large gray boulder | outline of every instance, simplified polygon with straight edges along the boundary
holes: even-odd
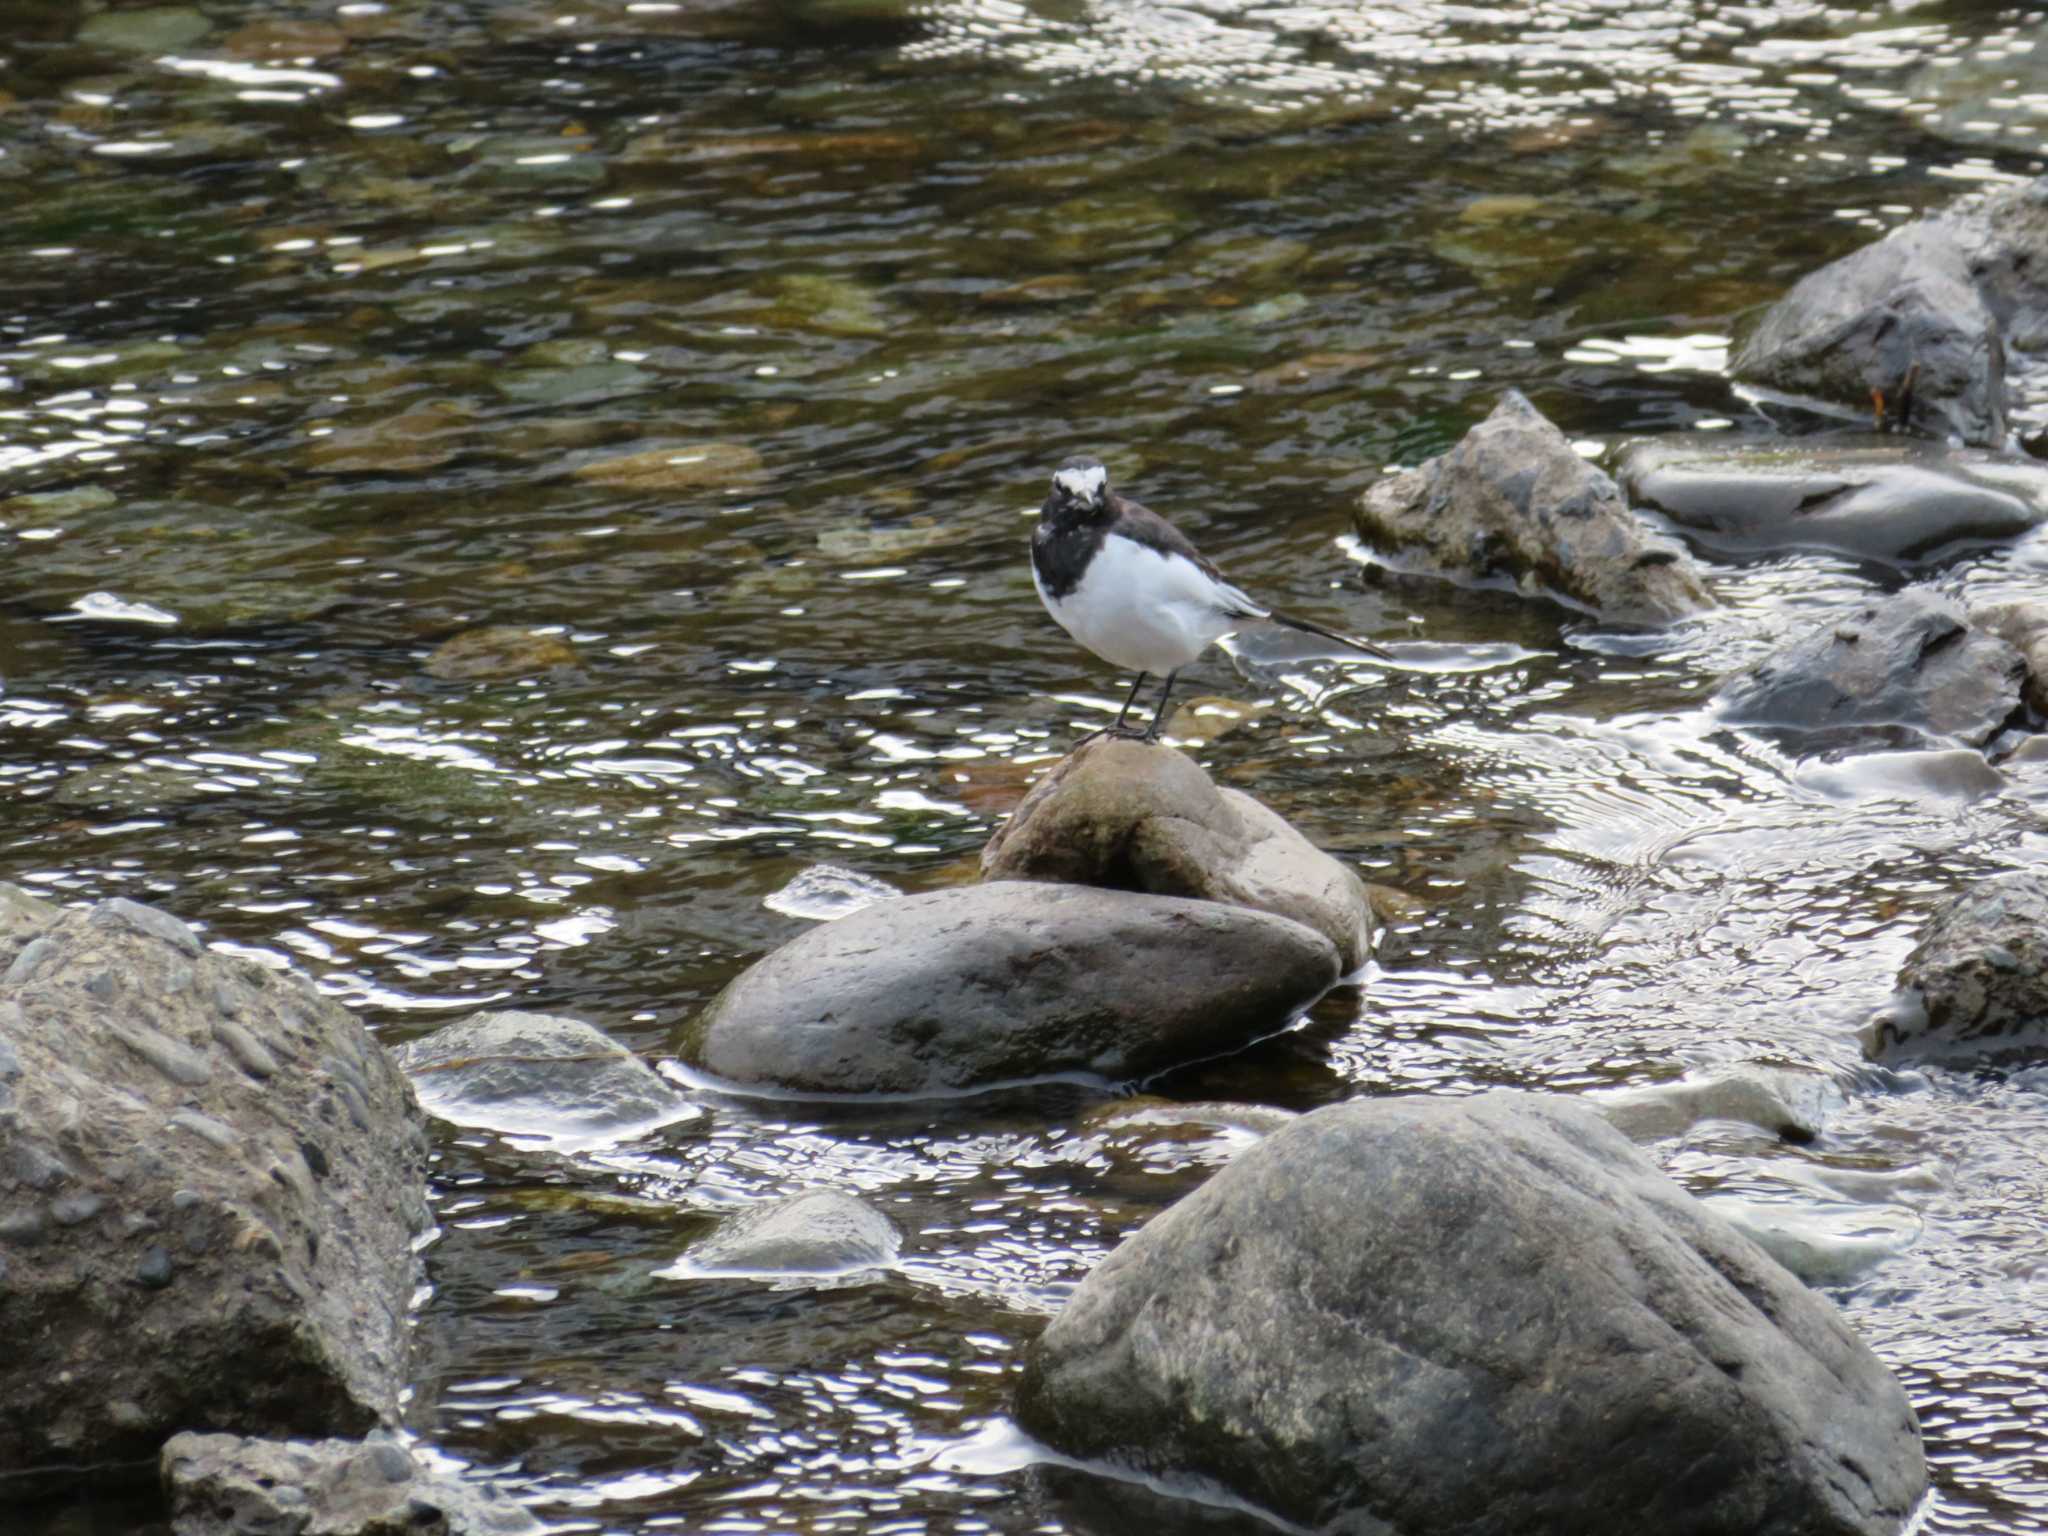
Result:
[[[987,879],[1061,882],[1225,902],[1285,916],[1319,931],[1336,946],[1345,971],[1355,970],[1368,959],[1372,940],[1371,907],[1357,874],[1309,842],[1284,819],[1245,792],[1217,786],[1193,760],[1167,747],[1104,736],[1085,743],[1043,776],[983,849],[980,868]]]
[[[1832,748],[1887,741],[1901,732],[1982,747],[2020,712],[2027,669],[2020,653],[2005,641],[1971,626],[1959,604],[1924,588],[1912,588],[1865,604],[1847,616],[1829,619],[1728,680],[1719,694],[1720,709],[1731,722],[1779,727],[1816,736],[1817,744]]]
[[[1986,878],[1940,906],[1899,972],[1899,996],[1864,1028],[1861,1036],[1866,1054],[1873,1059],[1940,1057],[1959,1059],[2036,1054],[2048,1046],[2048,874],[2028,869]]]
[[[1457,1532],[1462,1536],[1728,1536],[1869,1536],[1896,1531],[1927,1487],[1915,1414],[1899,1384],[1823,1300],[1684,1192],[1597,1114],[1563,1100],[1496,1092],[1475,1099],[1361,1099],[1318,1111],[1271,1135],[1121,1245],[1083,1283],[1031,1352],[1019,1396],[1022,1425],[1058,1450],[1160,1477],[1205,1479],[1307,1530]]]
[[[1339,977],[1337,953],[1324,936],[1286,918],[1217,903],[1070,886],[1004,881],[909,896],[876,905],[799,936],[740,974],[675,1040],[676,1054],[693,1066],[733,1083],[813,1092],[930,1094],[1073,1072],[1123,1080],[1240,1047],[1281,1027]]]
[[[1716,606],[1690,556],[1671,541],[1652,533],[1630,510],[1612,479],[1578,455],[1564,436],[1517,391],[1509,390],[1491,415],[1444,455],[1383,479],[1365,492],[1353,511],[1359,536],[1377,548],[1451,576],[1477,580],[1509,579],[1526,594],[1559,597],[1618,623],[1659,624],[1702,612]]]
[[[2048,351],[2048,177],[2029,184],[1978,193],[1809,274],[1747,330],[1730,360],[1731,374],[1755,384],[1869,410],[1876,390],[1896,417],[1909,372],[1913,376],[1906,425],[1992,449],[2005,446],[2010,408],[2039,409],[2040,352]]]
[[[521,1505],[485,1484],[467,1481],[423,1467],[398,1440],[378,1430],[364,1440],[276,1441],[216,1433],[184,1432],[165,1442],[159,1468],[170,1501],[174,1536],[533,1536],[545,1527]]]
[[[0,1307],[9,1354],[0,1378],[0,1464],[14,1471],[147,1461],[172,1432],[196,1426],[260,1433],[359,1433],[395,1416],[405,1375],[406,1312],[417,1275],[411,1239],[425,1228],[423,1120],[405,1081],[355,1018],[298,978],[205,951],[191,929],[169,914],[116,898],[36,924],[13,897],[0,924]]]
[[[1741,553],[1780,548],[1817,548],[1892,562],[1917,561],[1965,544],[2012,538],[2048,520],[2048,467],[1897,435],[1856,434],[1779,441],[1732,440],[1722,433],[1692,433],[1629,441],[1616,450],[1616,477],[1632,502],[1659,511],[1713,546]]]
[[[421,1104],[432,1114],[456,1124],[490,1129],[509,1136],[570,1148],[628,1139],[701,1114],[702,1110],[634,1054],[589,1023],[565,1016],[510,1010],[475,1014],[405,1044],[394,1055],[412,1081]]]

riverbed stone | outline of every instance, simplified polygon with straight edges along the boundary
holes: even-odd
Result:
[[[1361,1099],[1316,1111],[1268,1137],[1121,1245],[1085,1279],[1030,1353],[1017,1407],[1024,1428],[1058,1450],[1161,1478],[1202,1478],[1305,1529],[1523,1536],[1531,1532],[1870,1536],[1897,1531],[1927,1486],[1915,1415],[1901,1387],[1828,1303],[1687,1194],[1593,1111],[1561,1099],[1499,1091],[1468,1099]]]
[[[598,485],[629,492],[672,492],[705,489],[747,481],[760,474],[764,461],[756,450],[741,444],[704,442],[605,457],[586,462],[571,471],[576,478]]]
[[[689,1065],[735,1084],[824,1093],[946,1093],[1067,1072],[1124,1080],[1237,1048],[1279,1028],[1338,978],[1338,956],[1326,937],[1290,919],[1220,903],[1091,888],[1002,880],[900,897],[803,933],[742,973],[674,1039],[677,1053]]]
[[[1576,454],[1567,438],[1517,391],[1509,390],[1492,413],[1446,454],[1385,478],[1367,490],[1353,509],[1358,535],[1387,554],[1457,578],[1485,581],[1507,579],[1525,594],[1558,597],[1620,624],[1659,624],[1709,610],[1716,605],[1691,557],[1672,541],[1653,533],[1632,513],[1612,479]]]
[[[362,1440],[267,1440],[220,1433],[184,1432],[164,1443],[159,1469],[170,1502],[174,1536],[528,1536],[546,1529],[525,1507],[491,1485],[431,1470],[386,1432],[375,1431]]]
[[[0,1373],[0,1465],[62,1481],[105,1466],[144,1464],[170,1434],[193,1425],[263,1434],[359,1433],[395,1416],[405,1375],[406,1314],[418,1271],[411,1241],[426,1228],[424,1121],[404,1079],[356,1019],[298,977],[206,951],[192,929],[171,914],[118,897],[34,923],[35,909],[10,892],[0,933],[0,1139],[0,1261],[5,1263],[10,1369]]]
[[[1998,734],[2019,711],[2026,668],[2020,653],[2003,640],[1972,627],[1958,603],[1923,587],[1872,600],[1795,638],[1769,656],[1726,681],[1718,698],[1724,717],[1736,723],[1777,727],[1810,734],[1829,748],[1858,745],[1899,731],[1981,747]]]
[[[1640,1142],[1682,1136],[1701,1122],[1724,1121],[1748,1124],[1791,1143],[1810,1143],[1821,1134],[1830,1104],[1839,1097],[1826,1077],[1814,1072],[1749,1064],[1738,1067],[1714,1069],[1670,1081],[1588,1093],[1584,1101],[1631,1139]]]
[[[519,625],[492,625],[464,631],[442,642],[427,657],[422,667],[430,676],[449,681],[494,681],[533,676],[578,663],[575,648],[559,634],[541,633]]]
[[[1730,373],[1755,384],[1871,410],[1873,390],[1882,392],[1895,415],[1908,370],[1915,368],[1907,426],[1993,449],[2005,445],[2009,415],[2039,412],[2048,348],[2048,176],[2029,183],[1978,192],[1807,275],[1747,332],[1731,357]]]
[[[701,1110],[633,1053],[594,1026],[572,1017],[519,1010],[479,1012],[403,1045],[394,1054],[427,1112],[455,1124],[489,1129],[511,1137],[577,1145],[629,1139],[701,1114]]]
[[[1739,552],[1792,548],[1816,548],[1895,562],[1918,561],[1955,546],[2012,538],[2048,520],[2048,467],[1898,435],[1844,434],[1788,440],[1736,441],[1721,433],[1693,433],[1627,441],[1616,451],[1616,478],[1633,503],[1658,510],[1711,545]]]
[[[2026,666],[2026,677],[2023,689],[2028,706],[2038,715],[2048,718],[2048,600],[2031,599],[1975,606],[1969,612],[1970,623],[1975,627],[2008,643],[2020,653]]]
[[[902,1234],[886,1216],[856,1196],[822,1188],[751,1207],[726,1218],[712,1233],[690,1247],[680,1269],[690,1275],[739,1274],[833,1275],[876,1269],[894,1263],[901,1246]]]
[[[1344,970],[1353,971],[1369,958],[1372,939],[1371,908],[1363,884],[1353,871],[1313,845],[1279,815],[1243,791],[1218,787],[1192,759],[1166,746],[1100,735],[1079,747],[1042,777],[983,849],[980,866],[986,879],[1060,882],[1224,902],[1288,917],[1320,932],[1336,946]]]
[[[1960,1059],[2038,1054],[2048,1047],[2048,873],[2022,869],[1984,878],[1939,906],[1900,970],[1898,996],[1866,1025],[1860,1036],[1867,1056],[1880,1060],[1920,1057]]]

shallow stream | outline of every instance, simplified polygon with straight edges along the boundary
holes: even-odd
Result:
[[[301,967],[394,1043],[487,1003],[574,1012],[650,1055],[737,970],[804,926],[762,900],[823,860],[917,891],[957,880],[1032,773],[1113,710],[1124,685],[1056,632],[1032,595],[1023,545],[1050,467],[1086,448],[1256,594],[1399,647],[1401,669],[1341,671],[1264,639],[1202,663],[1183,687],[1275,707],[1195,753],[1417,908],[1297,1030],[1141,1090],[1303,1109],[1361,1094],[1580,1091],[1749,1061],[1816,1069],[1832,1084],[1826,1134],[1804,1147],[1719,1125],[1657,1150],[1694,1192],[1775,1206],[1845,1260],[1832,1294],[1913,1394],[1937,1476],[1930,1531],[2048,1532],[2048,1078],[1867,1069],[1854,1039],[1940,895],[2048,854],[2048,763],[1911,752],[1816,764],[1713,719],[1715,678],[1816,618],[1917,577],[1976,599],[2040,591],[2048,538],[1980,550],[1913,574],[1812,553],[1707,563],[1723,612],[1652,636],[1605,631],[1563,608],[1396,575],[1347,543],[1347,506],[1382,469],[1444,450],[1513,385],[1587,447],[1666,429],[1774,430],[1722,373],[1732,326],[1804,271],[1978,185],[2040,173],[2048,153],[2048,27],[2022,8],[1979,3],[1386,5],[530,0],[95,8],[22,0],[0,18],[0,871],[65,902],[126,893],[195,920],[219,946]],[[1198,1184],[1248,1133],[1116,1125],[1113,1090],[1068,1084],[944,1103],[832,1105],[702,1095],[703,1114],[646,1141],[563,1154],[442,1127],[410,1429],[448,1460],[498,1472],[562,1529],[628,1532],[1119,1532],[1084,1480],[1033,1468],[1002,1422],[1021,1349],[1118,1238]],[[659,1276],[722,1211],[821,1183],[866,1193],[909,1235],[896,1269],[818,1286]],[[495,624],[539,632],[524,676],[448,680],[425,666],[443,640]],[[130,1505],[54,1511],[49,1530],[130,1530]],[[655,482],[578,470],[663,449]]]

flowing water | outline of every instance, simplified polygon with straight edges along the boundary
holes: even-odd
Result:
[[[1930,1530],[2048,1532],[2043,1076],[1869,1070],[1853,1038],[1941,895],[2048,853],[2048,762],[1909,752],[1818,764],[1719,725],[1705,705],[1718,674],[1906,574],[1807,553],[1708,564],[1722,612],[1653,636],[1608,632],[1567,610],[1391,573],[1344,540],[1349,501],[1385,467],[1443,450],[1513,385],[1586,446],[1681,427],[1771,430],[1722,372],[1736,318],[1815,265],[1979,184],[2040,172],[2048,145],[2048,27],[2019,8],[1980,3],[1448,5],[819,0],[443,0],[105,9],[15,0],[0,24],[0,871],[67,902],[126,893],[200,922],[219,947],[301,967],[394,1043],[486,1003],[572,1011],[650,1055],[739,968],[805,926],[763,899],[827,860],[915,891],[957,881],[1030,774],[1115,706],[1122,683],[1054,630],[1032,596],[1023,541],[1051,465],[1086,447],[1256,593],[1403,648],[1400,670],[1344,672],[1254,639],[1183,686],[1277,706],[1196,755],[1415,904],[1366,973],[1276,1040],[1143,1086],[1149,1096],[1308,1108],[1359,1094],[1578,1091],[1747,1062],[1815,1069],[1832,1086],[1826,1134],[1798,1148],[1721,1124],[1657,1149],[1675,1177],[1876,1251],[1828,1288],[1918,1403],[1936,1475]],[[934,1104],[826,1105],[702,1094],[703,1114],[650,1139],[564,1154],[441,1127],[410,1429],[447,1462],[493,1470],[562,1529],[632,1532],[1116,1532],[1085,1480],[1031,1463],[1003,1420],[1022,1349],[1103,1253],[1245,1144],[1246,1132],[1116,1120],[1117,1093],[1067,1084]],[[907,1233],[895,1268],[814,1286],[660,1274],[722,1211],[817,1184],[864,1192]],[[2036,538],[1916,574],[1974,598],[2038,590],[2048,545]],[[497,681],[426,668],[443,640],[514,625],[535,653]],[[128,1529],[126,1506],[55,1512],[51,1529]],[[578,470],[656,452],[651,481]]]

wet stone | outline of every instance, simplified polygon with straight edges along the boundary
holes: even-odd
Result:
[[[1631,500],[1665,514],[1710,545],[1740,552],[1791,547],[1824,549],[1892,561],[1919,561],[1961,544],[2012,538],[2048,520],[2048,468],[1897,436],[1858,435],[1765,442],[1737,441],[1715,432],[1628,441],[1616,453],[1617,479]]]
[[[214,29],[206,14],[195,8],[174,6],[113,10],[88,18],[77,33],[82,43],[128,52],[155,55],[172,53],[196,43]]]
[[[1886,745],[1898,731],[1981,746],[1998,734],[2020,709],[2025,662],[2010,644],[1970,627],[1959,604],[1918,586],[1865,605],[1844,616],[1828,620],[1725,682],[1718,698],[1725,719],[1741,724],[1775,727],[1806,734],[1815,749]]]
[[[580,465],[572,471],[576,478],[615,489],[639,492],[691,490],[737,483],[759,474],[763,466],[760,454],[744,445],[714,442],[645,451],[629,455],[596,460]]]
[[[703,1112],[635,1055],[594,1027],[575,1018],[523,1011],[481,1012],[405,1044],[396,1054],[428,1112],[453,1123],[489,1129],[511,1137],[580,1146],[630,1139]]]
[[[784,915],[818,921],[837,920],[872,904],[900,896],[902,891],[877,878],[838,865],[820,864],[803,870],[786,885],[763,899],[763,906]]]
[[[857,1197],[831,1190],[814,1190],[745,1210],[723,1221],[711,1235],[692,1246],[670,1275],[837,1275],[882,1268],[895,1262],[902,1236],[888,1218]]]
[[[1877,1060],[1928,1058],[1945,1060],[2002,1059],[2036,1056],[2048,1047],[2048,874],[2024,869],[1982,879],[1944,902],[1934,913],[1899,974],[1899,994],[1860,1033],[1866,1055]]]
[[[496,681],[533,676],[559,668],[577,665],[578,657],[574,647],[559,634],[539,633],[514,625],[498,625],[466,631],[439,644],[422,665],[430,676],[449,681]]]

